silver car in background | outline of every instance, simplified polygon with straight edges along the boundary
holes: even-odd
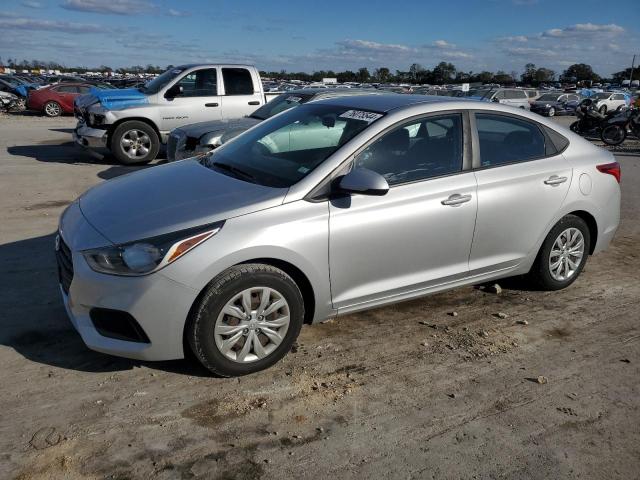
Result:
[[[589,255],[607,248],[618,226],[620,205],[620,168],[611,154],[541,116],[493,103],[414,95],[376,95],[336,98],[308,103],[264,121],[203,158],[171,163],[110,180],[86,192],[62,214],[56,244],[61,292],[70,318],[90,349],[137,359],[160,360],[184,358],[186,345],[210,371],[227,376],[248,374],[271,366],[288,352],[303,325],[452,288],[526,274],[533,285],[548,290],[564,289],[577,279]]]
[[[186,125],[175,129],[169,135],[166,154],[168,162],[179,160],[207,153],[234,138],[241,133],[263,121],[281,112],[301,105],[311,101],[350,95],[377,94],[383,93],[370,89],[339,89],[338,88],[309,88],[292,90],[278,96],[249,115],[243,118],[232,120],[214,120]]]

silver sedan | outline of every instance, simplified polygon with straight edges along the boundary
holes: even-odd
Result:
[[[539,289],[562,289],[575,282],[589,256],[608,247],[619,223],[620,169],[612,155],[542,117],[503,105],[442,97],[383,95],[334,98],[306,104],[264,121],[203,158],[167,164],[105,182],[84,194],[62,214],[56,245],[61,291],[69,316],[90,349],[131,358],[157,360],[184,358],[186,346],[210,371],[227,376],[248,374],[271,366],[288,352],[303,325],[448,289],[523,274]]]

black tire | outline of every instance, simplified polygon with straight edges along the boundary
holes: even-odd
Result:
[[[606,105],[602,105],[599,109],[599,112],[604,115],[605,114],[607,113],[607,107]]]
[[[608,145],[614,146],[619,145],[626,139],[627,133],[626,129],[622,126],[618,125],[607,125],[601,132],[600,136],[602,141]]]
[[[589,228],[583,219],[574,215],[567,215],[561,219],[551,230],[545,239],[542,245],[534,263],[528,275],[530,282],[537,288],[550,291],[564,289],[573,283],[580,274],[587,260],[590,250],[591,241]],[[584,241],[584,252],[577,269],[570,277],[563,281],[560,281],[552,277],[549,265],[549,259],[552,248],[559,235],[568,228],[575,228],[579,230],[583,237]]]
[[[266,369],[280,360],[288,353],[299,334],[304,320],[304,303],[302,295],[298,287],[291,277],[283,271],[273,266],[262,264],[243,264],[229,268],[218,276],[210,283],[193,309],[186,328],[186,337],[192,352],[203,365],[214,374],[225,377],[246,375]],[[274,351],[264,358],[250,362],[240,363],[228,358],[219,350],[214,337],[214,328],[221,310],[232,297],[247,288],[263,286],[277,290],[288,303],[290,322],[284,338]]]
[[[46,116],[51,117],[57,117],[61,115],[62,113],[62,108],[60,104],[58,102],[54,101],[49,101],[44,104],[43,108],[43,112]]]
[[[158,154],[160,147],[160,139],[153,127],[148,124],[141,121],[126,121],[119,125],[113,132],[110,137],[110,149],[113,154],[120,163],[129,165],[134,164],[145,164],[155,159]],[[122,140],[124,136],[129,134],[132,131],[139,131],[144,133],[149,139],[146,148],[148,153],[132,158],[125,149],[122,144]]]
[[[574,121],[569,127],[570,130],[575,133],[580,133],[579,124],[581,123],[578,121]]]
[[[548,112],[548,116],[550,117],[554,117],[556,112],[554,107],[551,107]]]

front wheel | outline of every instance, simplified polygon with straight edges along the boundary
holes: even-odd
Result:
[[[607,107],[606,105],[602,105],[599,109],[599,112],[604,115],[605,114],[607,113]]]
[[[160,142],[159,137],[155,130],[148,124],[140,121],[128,121],[119,125],[111,135],[110,148],[115,157],[123,164],[142,164],[147,163],[156,158],[160,148]]]
[[[569,128],[572,132],[580,134],[580,122],[578,121],[574,121],[569,127]]]
[[[186,337],[194,354],[207,369],[220,376],[240,376],[266,369],[277,362],[289,352],[301,329],[304,317],[304,304],[302,294],[293,279],[283,271],[273,266],[261,264],[245,264],[229,268],[213,280],[194,309],[186,330]]]
[[[556,112],[554,107],[551,107],[548,112],[548,116],[551,117],[555,116],[555,114]]]
[[[542,245],[534,263],[529,273],[529,277],[533,284],[543,290],[559,290],[567,287],[575,281],[583,269],[590,251],[590,232],[586,223],[582,218],[574,215],[566,215],[550,231]]]
[[[601,132],[601,140],[608,145],[614,146],[619,145],[625,141],[627,133],[625,126],[615,125],[607,125]]]

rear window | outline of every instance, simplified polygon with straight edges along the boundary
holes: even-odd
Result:
[[[226,95],[252,95],[254,92],[253,82],[249,70],[242,68],[223,68],[222,71]]]

